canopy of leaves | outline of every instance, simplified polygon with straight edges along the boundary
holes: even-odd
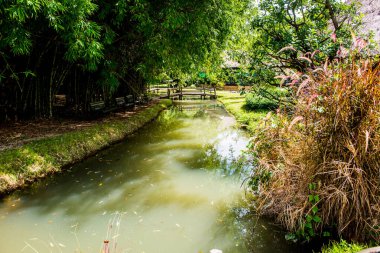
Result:
[[[249,53],[243,56],[240,54],[241,61],[249,61],[249,65],[253,71],[253,83],[266,83],[278,85],[278,81],[275,81],[274,76],[289,69],[296,71],[302,71],[311,65],[317,65],[329,58],[333,58],[335,56],[340,44],[345,45],[351,42],[351,32],[356,30],[360,23],[360,16],[355,16],[356,8],[355,4],[348,4],[343,1],[337,0],[262,0],[252,5],[250,26],[254,30],[241,29],[246,35],[243,44],[245,48],[242,52],[247,52],[246,48],[250,48]],[[313,54],[313,63],[302,57],[309,57]],[[237,49],[232,52],[236,56]],[[333,42],[336,39],[338,43]]]
[[[146,81],[151,80],[164,73],[171,78],[194,76],[200,70],[206,70],[221,65],[220,53],[226,46],[226,40],[230,35],[236,18],[245,10],[248,1],[226,0],[216,1],[196,0],[191,2],[182,0],[157,1],[149,0],[78,0],[74,1],[64,0],[0,0],[0,84],[7,92],[18,95],[8,99],[0,99],[0,104],[26,112],[26,108],[39,104],[43,112],[33,112],[42,115],[49,106],[51,111],[52,96],[61,90],[73,97],[70,101],[75,104],[82,101],[78,98],[83,95],[89,100],[97,94],[107,98],[121,90],[127,90],[136,94],[143,91]]]
[[[74,5],[72,1],[42,0],[2,0],[0,3],[0,13],[1,17],[0,26],[0,52],[5,53],[9,51],[15,55],[30,55],[37,37],[41,36],[44,31],[48,30],[51,35],[59,36],[59,40],[66,45],[67,50],[65,56],[69,61],[84,60],[94,68],[94,65],[99,63],[102,57],[103,45],[99,42],[101,28],[97,23],[92,21],[90,18],[97,9],[97,5],[90,0],[76,0]]]

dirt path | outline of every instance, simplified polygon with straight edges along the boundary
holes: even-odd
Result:
[[[48,119],[28,121],[23,121],[5,124],[0,124],[0,151],[20,146],[31,141],[45,138],[59,135],[68,132],[87,128],[101,122],[106,122],[130,117],[132,115],[157,102],[153,100],[150,104],[137,106],[132,110],[121,112],[112,113],[104,117],[91,120],[60,119],[54,119],[46,120]]]

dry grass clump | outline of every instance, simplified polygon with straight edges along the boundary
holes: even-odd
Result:
[[[257,169],[251,180],[259,184],[258,199],[259,209],[265,214],[274,216],[291,231],[304,230],[308,219],[306,215],[319,216],[311,222],[312,230],[319,234],[329,229],[346,238],[359,240],[370,239],[379,240],[380,210],[380,66],[373,61],[352,56],[350,58],[326,62],[323,67],[311,71],[306,75],[295,74],[299,84],[293,89],[298,101],[291,116],[279,110],[277,117],[268,117],[254,139],[254,151],[259,158]],[[271,174],[270,180],[260,180],[261,175]]]

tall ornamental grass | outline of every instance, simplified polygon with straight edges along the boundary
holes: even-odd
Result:
[[[379,240],[380,232],[380,72],[379,63],[370,57],[364,58],[354,53],[327,62],[319,68],[314,68],[305,74],[296,73],[292,74],[292,83],[297,102],[291,113],[279,110],[274,117],[268,115],[252,142],[254,152],[258,158],[256,170],[251,177],[250,184],[258,195],[257,206],[262,213],[273,216],[289,230],[295,232],[291,238],[299,236],[308,239],[316,235],[329,235],[333,232],[345,238],[360,240],[372,239]]]

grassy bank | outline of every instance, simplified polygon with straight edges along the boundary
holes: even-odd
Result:
[[[50,173],[61,171],[63,167],[74,163],[81,160],[113,143],[121,140],[155,118],[161,111],[171,105],[171,100],[161,100],[160,102],[149,107],[137,113],[129,118],[116,120],[104,123],[100,123],[92,127],[85,129],[67,133],[57,136],[40,140],[34,141],[17,148],[5,150],[0,152],[0,194],[5,194],[17,188],[23,187],[29,183]]]
[[[252,133],[257,126],[261,119],[262,119],[268,114],[269,110],[264,109],[258,110],[249,110],[246,105],[245,96],[238,93],[234,93],[227,91],[218,91],[218,100],[223,103],[228,112],[230,112],[236,119],[239,123],[246,127],[248,131]]]

